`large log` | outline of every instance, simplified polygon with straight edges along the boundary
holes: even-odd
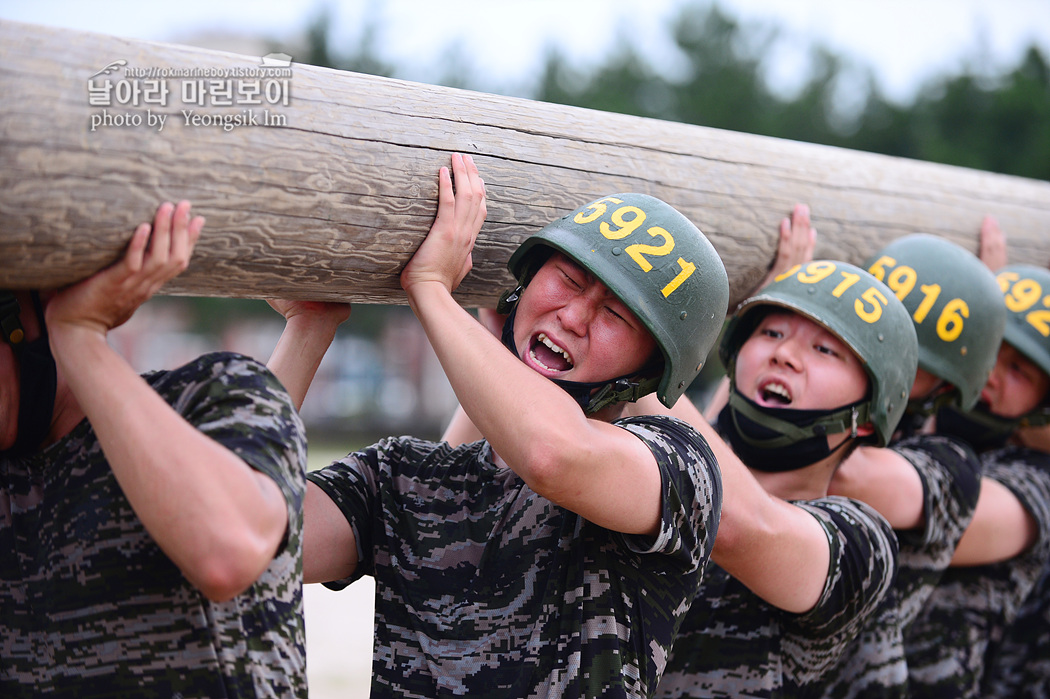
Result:
[[[521,238],[585,201],[613,192],[640,191],[662,198],[681,210],[707,234],[726,263],[734,304],[763,276],[775,253],[778,221],[799,201],[810,203],[819,235],[817,255],[858,262],[895,237],[918,231],[942,235],[974,251],[982,215],[995,214],[1009,237],[1011,259],[1045,264],[1050,258],[1050,184],[954,167],[293,64],[289,75],[261,74],[259,58],[4,21],[0,31],[0,287],[49,288],[81,279],[118,258],[136,223],[149,219],[158,201],[187,198],[209,220],[189,271],[165,287],[165,293],[209,296],[298,298],[404,304],[397,275],[433,222],[438,168],[456,151],[474,154],[489,191],[489,217],[477,242],[473,270],[457,292],[464,305],[489,305],[510,281],[504,264]],[[213,81],[232,90],[232,107],[191,103]],[[232,128],[189,123],[187,113],[206,123],[227,114],[262,123]],[[258,86],[260,104],[246,104]],[[154,93],[167,87],[163,104]]]

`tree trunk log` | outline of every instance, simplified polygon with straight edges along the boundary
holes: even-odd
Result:
[[[772,264],[779,222],[797,201],[810,204],[818,234],[817,255],[860,263],[891,239],[918,231],[944,236],[976,252],[978,228],[985,213],[995,215],[1008,236],[1011,260],[1045,265],[1050,258],[1050,183],[828,147],[292,64],[287,75],[261,74],[259,58],[4,21],[0,28],[0,288],[50,288],[77,281],[119,258],[136,224],[150,219],[159,201],[189,199],[208,222],[188,271],[164,287],[167,294],[256,298],[271,297],[405,304],[398,273],[428,231],[436,209],[437,171],[457,151],[474,155],[489,192],[489,214],[474,251],[474,268],[456,294],[464,306],[490,305],[511,281],[504,264],[521,239],[579,205],[612,192],[637,191],[657,196],[679,209],[706,233],[723,259],[732,284],[731,305],[741,300]],[[188,122],[188,116],[207,123],[227,114],[260,123],[232,128]],[[230,90],[232,106],[217,106],[225,88]],[[203,105],[192,103],[204,86],[209,93]],[[96,88],[111,84],[108,104]],[[163,101],[152,91],[168,88]]]

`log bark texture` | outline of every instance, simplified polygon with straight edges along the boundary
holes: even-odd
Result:
[[[982,216],[994,214],[1008,236],[1010,261],[1050,262],[1050,183],[808,144],[294,64],[285,78],[266,78],[256,57],[4,21],[0,31],[0,288],[50,288],[79,280],[119,258],[136,224],[150,219],[159,201],[190,199],[208,221],[189,270],[164,288],[167,294],[258,298],[272,297],[402,304],[398,273],[426,234],[436,209],[437,171],[455,151],[473,154],[488,188],[489,214],[474,253],[474,269],[456,293],[464,306],[490,305],[511,281],[504,264],[522,238],[582,203],[613,192],[636,191],[658,196],[682,211],[708,235],[728,269],[734,305],[761,279],[774,257],[779,222],[797,201],[810,204],[818,234],[817,255],[859,263],[894,238],[917,231],[941,235],[975,251]],[[260,122],[228,129],[203,123],[227,115]],[[96,88],[109,80],[112,91],[105,106]],[[233,98],[231,106],[216,105],[228,83]],[[169,90],[162,104],[153,90]]]

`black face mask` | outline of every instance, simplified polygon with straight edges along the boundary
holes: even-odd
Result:
[[[785,408],[772,408],[761,406],[741,395],[732,388],[729,401],[720,414],[718,420],[718,428],[727,438],[735,454],[750,468],[765,472],[783,472],[801,469],[826,458],[851,441],[849,437],[833,449],[828,446],[827,429],[818,421],[843,410],[839,407],[831,410],[804,410]],[[809,432],[810,436],[790,437],[785,432],[796,432],[800,430]],[[745,412],[767,419],[763,425],[748,416]],[[785,427],[793,427],[799,430],[789,430]]]
[[[50,429],[53,415],[57,384],[57,372],[55,362],[51,352],[42,310],[38,296],[34,293],[33,298],[42,332],[41,337],[29,342],[23,342],[12,346],[19,365],[20,398],[18,420],[18,430],[15,442],[10,449],[0,452],[0,456],[13,457],[28,455],[37,451]]]
[[[1021,424],[1022,418],[1013,419],[1000,417],[989,412],[987,404],[980,402],[970,412],[963,412],[954,406],[944,407],[936,413],[936,432],[951,436],[970,444],[977,453],[1004,447],[1008,439]]]

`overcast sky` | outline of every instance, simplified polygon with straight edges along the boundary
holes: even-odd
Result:
[[[159,3],[109,0],[0,0],[0,18],[72,28],[139,39],[184,42],[201,31],[233,31],[280,39],[299,33],[326,7],[333,20],[333,46],[338,47],[356,39],[367,17],[377,17],[381,31],[379,46],[382,56],[404,70],[403,77],[424,81],[437,79],[444,50],[453,43],[474,66],[478,77],[491,85],[515,85],[535,74],[547,45],[554,41],[578,64],[597,63],[616,48],[616,40],[628,36],[644,54],[673,67],[674,55],[662,52],[668,41],[664,28],[685,0],[333,0],[302,3],[291,0],[183,0]],[[789,90],[806,74],[808,49],[817,41],[872,69],[890,97],[906,100],[929,77],[959,68],[963,61],[981,55],[980,63],[993,69],[1014,66],[1025,48],[1035,41],[1050,57],[1050,0],[717,0],[726,13],[748,22],[773,22],[784,30],[770,64],[771,80]]]

